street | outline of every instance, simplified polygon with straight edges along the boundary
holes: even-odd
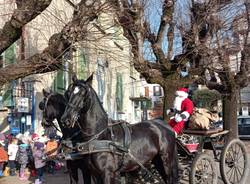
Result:
[[[62,168],[61,170],[57,171],[54,175],[46,173],[45,176],[45,184],[69,184],[69,178],[68,174],[64,173]],[[33,184],[35,179],[34,177],[33,177],[26,181],[23,181],[19,180],[17,176],[12,177],[10,176],[6,177],[4,177],[0,179],[0,184]],[[248,153],[248,158],[250,158],[250,141],[244,141],[246,145]],[[189,183],[188,178],[186,178],[179,183],[183,184],[187,184]],[[245,184],[249,184],[250,182],[250,171],[249,169],[249,174],[247,180]],[[83,183],[80,171],[79,173],[80,183]],[[217,184],[223,184],[223,183],[219,174],[219,183]],[[219,167],[217,169],[218,173],[219,171]],[[219,164],[217,165],[219,166]]]
[[[69,184],[70,181],[69,178],[68,174],[66,174],[62,171],[64,170],[60,170],[56,172],[57,173],[53,175],[51,174],[47,174],[46,172],[45,179],[45,184]],[[23,181],[19,180],[17,176],[12,176],[14,177],[9,176],[0,179],[0,184],[30,184],[34,183],[35,178],[33,177],[32,177],[28,180],[27,181]],[[81,183],[83,183],[82,181],[81,179]]]

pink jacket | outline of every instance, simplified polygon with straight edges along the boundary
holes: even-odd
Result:
[[[42,159],[44,155],[44,150],[42,149],[34,149],[33,151],[33,155],[35,164],[35,168],[41,168],[45,166],[46,162]]]

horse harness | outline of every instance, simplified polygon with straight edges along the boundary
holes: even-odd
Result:
[[[112,152],[118,154],[122,154],[128,152],[131,142],[131,134],[129,126],[127,122],[123,121],[118,121],[117,123],[111,124],[111,120],[109,118],[109,123],[107,128],[104,129],[100,132],[92,137],[89,141],[82,143],[78,143],[77,146],[77,151],[78,151],[82,154],[88,154],[100,152]],[[114,140],[115,137],[113,127],[119,125],[122,127],[124,134],[124,140],[122,144],[122,142],[118,142]],[[111,135],[111,140],[98,140],[98,138],[107,130],[109,130]]]
[[[121,156],[124,158],[126,154],[132,158],[145,172],[145,177],[150,177],[154,178],[155,177],[152,172],[147,169],[142,163],[138,161],[136,157],[132,155],[129,148],[131,143],[131,131],[128,123],[124,121],[119,120],[119,121],[115,123],[111,123],[111,119],[109,119],[108,127],[96,134],[89,140],[85,142],[79,143],[78,142],[74,148],[71,143],[67,144],[62,143],[61,147],[62,146],[66,146],[68,148],[70,148],[73,152],[67,154],[63,156],[64,159],[69,160],[81,159],[83,155],[88,155],[94,153],[110,152]],[[124,139],[122,144],[122,142],[118,142],[114,140],[115,136],[113,128],[113,127],[119,124],[122,128],[124,133]],[[107,130],[109,130],[111,134],[111,140],[98,140],[98,138]],[[116,171],[120,170],[123,164],[124,159],[121,159],[121,161],[118,165],[118,169]],[[75,152],[72,150],[76,150],[76,152]],[[154,121],[157,122],[157,120]]]

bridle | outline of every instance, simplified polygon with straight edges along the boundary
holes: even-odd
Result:
[[[88,99],[91,89],[88,85],[84,85],[79,82],[74,86],[81,88],[84,88],[85,92],[84,94],[80,94],[79,97],[74,97],[78,99],[76,104],[71,103],[73,102],[68,102],[67,106],[71,108],[74,111],[75,115],[73,117],[73,123],[69,126],[72,127],[73,127],[77,121],[80,116],[79,112],[87,112],[89,109],[90,103],[91,101],[89,97]],[[86,104],[82,107],[81,108],[81,104]],[[71,90],[70,95],[71,96],[73,92],[72,92]],[[80,127],[79,123],[78,126]],[[75,95],[77,95],[76,93]],[[80,101],[79,99],[80,97]]]
[[[47,97],[44,97],[43,104],[44,102],[43,113],[43,120],[45,120],[45,122],[46,122],[50,125],[54,127],[55,129],[61,133],[62,133],[60,129],[57,127],[53,121],[54,120],[49,121],[51,120],[47,121],[49,120],[45,118],[45,113],[46,115],[45,111],[47,107],[47,102],[48,104],[49,99],[53,94],[54,96],[54,93],[50,93]]]

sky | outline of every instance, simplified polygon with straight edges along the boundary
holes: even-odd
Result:
[[[149,19],[150,27],[151,25],[151,30],[155,33],[158,31],[160,23],[160,18],[162,14],[162,2],[165,0],[149,0],[146,4],[145,16],[148,21]],[[227,28],[229,28],[231,24],[233,19],[244,11],[244,9],[242,5],[242,0],[236,0],[232,3],[225,7],[219,14],[220,17],[225,20],[225,24],[229,26],[223,31],[221,31],[221,35],[224,36],[231,36],[232,32]],[[176,0],[174,17],[174,21],[177,26],[181,23],[185,28],[189,29],[190,23],[189,8],[190,4],[190,0]],[[182,44],[181,35],[177,27],[175,25],[174,38],[174,51],[173,58],[176,54],[177,55],[182,53]],[[145,41],[144,44],[144,58],[150,61],[154,61],[155,57],[150,46],[149,42]],[[168,44],[166,35],[165,38],[163,42],[163,47],[164,51],[167,51]],[[166,29],[165,34],[167,34],[167,30]]]

